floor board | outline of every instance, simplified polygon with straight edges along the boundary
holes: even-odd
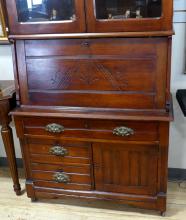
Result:
[[[128,206],[115,204],[107,202],[82,202],[78,200],[63,200],[51,201],[45,200],[39,201],[32,203],[30,199],[27,197],[25,191],[22,196],[17,197],[12,189],[12,182],[9,173],[6,169],[0,167],[0,220],[144,220],[154,220],[158,219],[173,220],[186,220],[186,183],[182,183],[180,184],[172,182],[168,184],[168,202],[166,216],[162,218],[157,212],[132,208]],[[24,189],[24,183],[23,172],[19,171],[22,177],[20,181],[23,191]]]

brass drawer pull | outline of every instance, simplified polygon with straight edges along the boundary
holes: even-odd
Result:
[[[119,136],[129,136],[134,134],[134,130],[130,128],[122,126],[123,127],[117,127],[113,130],[113,134]]]
[[[60,172],[56,173],[55,173],[53,177],[56,182],[61,183],[65,183],[66,184],[70,182],[70,178],[67,174]]]
[[[50,123],[52,124],[48,124],[45,129],[47,129],[45,130],[51,133],[60,133],[64,131],[64,126],[54,123]]]
[[[59,146],[54,146],[50,148],[50,153],[56,156],[64,156],[68,155],[68,150],[63,147]]]

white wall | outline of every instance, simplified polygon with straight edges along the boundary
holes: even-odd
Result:
[[[11,53],[11,47],[8,45],[3,45],[1,46],[0,47],[0,80],[7,80],[5,79],[9,80],[13,79],[13,69]]]
[[[14,78],[13,72],[13,68],[11,52],[11,47],[7,45],[4,45],[0,46],[0,80],[13,80]],[[13,132],[14,137],[15,141],[16,155],[19,159],[21,157],[20,146],[19,147],[19,142],[17,138],[15,132],[14,125],[12,122]],[[4,157],[6,156],[2,140],[1,135],[0,137],[0,157]]]
[[[170,136],[170,146],[169,163],[169,167],[180,168],[186,169],[186,117],[184,117],[179,106],[175,97],[175,92],[176,94],[177,89],[186,89],[186,75],[183,74],[186,69],[186,0],[174,0],[175,5],[174,22],[175,35],[173,38],[173,43],[172,66],[171,89],[173,95],[174,109],[174,115],[175,119],[173,123],[171,123]]]
[[[175,94],[178,88],[186,88],[186,77],[183,73],[186,66],[185,64],[186,58],[185,53],[186,55],[186,22],[186,12],[182,12],[178,11],[186,9],[186,0],[175,0],[175,8],[176,10],[174,18],[174,27],[176,35],[173,38],[173,46],[172,67],[172,71],[171,88],[173,95],[175,119],[173,123],[171,123],[170,136],[170,144],[169,163],[169,167],[176,168],[181,168],[186,169],[186,119],[183,115],[177,102],[175,98]],[[11,56],[11,51],[9,46],[0,46],[0,79],[13,79],[12,65]],[[21,155],[18,141],[15,134],[14,128],[14,133],[16,149],[16,153],[17,157],[21,157]],[[2,144],[2,140],[0,138],[0,157],[5,155],[4,149]]]

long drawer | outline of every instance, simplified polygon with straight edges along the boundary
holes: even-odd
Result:
[[[158,140],[158,123],[154,122],[122,121],[98,120],[73,119],[63,118],[43,118],[35,117],[33,118],[27,117],[20,119],[23,120],[23,133],[29,135],[33,135],[60,138],[78,138],[91,139],[95,140],[97,139],[114,140],[123,141],[127,140],[128,141],[132,140],[141,141],[153,141]]]

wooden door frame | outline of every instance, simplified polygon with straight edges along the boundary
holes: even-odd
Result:
[[[10,34],[21,34],[25,35],[38,34],[45,34],[66,33],[78,33],[85,32],[86,28],[85,21],[84,0],[74,0],[77,20],[76,20],[72,22],[55,22],[51,24],[51,22],[39,23],[41,22],[33,23],[35,22],[25,23],[27,22],[22,23],[18,22],[18,16],[16,6],[16,1],[14,0],[6,0],[6,5],[8,13],[8,17],[10,30]]]
[[[95,10],[94,3],[95,5],[95,0],[85,0],[86,11],[87,21],[87,28],[88,32],[98,32],[96,33],[105,32],[135,32],[156,31],[168,31],[172,30],[172,26],[173,6],[173,1],[171,0],[162,0],[163,8],[162,12],[162,16],[159,18],[151,18],[137,19],[115,20],[97,20],[95,16]]]

